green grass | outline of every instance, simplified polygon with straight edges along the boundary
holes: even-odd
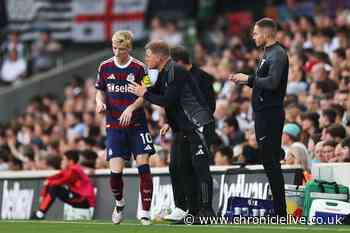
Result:
[[[212,225],[208,226],[200,225],[195,226],[177,225],[170,225],[166,223],[160,223],[149,226],[141,226],[135,221],[126,221],[119,225],[113,225],[109,222],[101,221],[85,221],[77,222],[55,221],[8,221],[0,220],[0,232],[3,233],[81,233],[159,233],[224,233],[230,233],[234,232],[241,233],[266,233],[289,232],[301,233],[304,232],[320,233],[333,232],[350,232],[350,226],[344,226],[340,225],[336,226],[313,226],[291,225]]]

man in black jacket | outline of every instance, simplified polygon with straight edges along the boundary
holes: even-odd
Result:
[[[190,143],[187,136],[180,132],[173,132],[174,139],[172,145],[169,168],[172,185],[175,204],[176,208],[172,210],[171,214],[164,217],[167,220],[171,220],[175,221],[184,218],[186,214],[187,209],[189,214],[196,215],[200,206],[200,197],[195,185],[199,182],[196,178],[194,169],[191,161],[192,157],[190,151]],[[199,68],[191,63],[189,53],[184,46],[174,46],[170,51],[172,59],[178,64],[182,66],[191,73],[193,79],[196,83],[202,93],[202,95],[205,100],[205,108],[209,107],[210,113],[213,114],[215,110],[216,103],[215,94],[213,87],[214,77]],[[160,131],[161,137],[166,134],[170,127],[168,124],[165,124]],[[211,142],[208,142],[208,147],[210,147]],[[182,181],[187,180],[187,183]]]
[[[257,46],[264,48],[264,54],[257,67],[255,74],[249,76],[241,73],[230,75],[230,80],[240,84],[245,84],[253,88],[252,101],[253,110],[255,114],[255,130],[259,153],[272,190],[273,201],[275,214],[281,216],[286,216],[286,207],[284,183],[280,162],[282,153],[281,144],[282,131],[285,118],[285,114],[283,106],[283,101],[286,93],[286,89],[288,78],[288,67],[289,69],[288,55],[282,46],[278,44],[275,38],[277,29],[276,24],[272,19],[264,18],[255,23],[253,34],[253,38]]]
[[[171,48],[170,52],[171,54],[171,58],[178,64],[183,66],[186,70],[190,71],[191,74],[194,80],[197,84],[204,97],[206,101],[206,105],[208,105],[209,109],[212,114],[215,112],[216,104],[216,96],[215,92],[213,88],[213,84],[215,80],[213,76],[201,69],[191,62],[190,55],[186,48],[182,46],[176,46],[172,48]]]
[[[164,107],[169,124],[173,132],[177,133],[179,132],[188,138],[191,157],[195,175],[197,192],[200,194],[200,203],[199,210],[197,214],[203,216],[210,216],[214,215],[212,207],[212,200],[213,184],[209,169],[210,159],[209,140],[214,133],[215,127],[214,119],[206,103],[206,101],[189,71],[174,62],[170,57],[170,51],[169,47],[165,42],[159,41],[155,41],[146,45],[146,49],[145,62],[150,69],[158,69],[159,73],[158,78],[154,86],[147,89],[145,86],[141,86],[134,82],[129,85],[129,91],[134,94],[143,98],[154,104]],[[192,177],[188,177],[181,182],[185,183]]]

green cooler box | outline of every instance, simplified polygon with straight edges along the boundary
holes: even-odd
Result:
[[[329,182],[321,180],[313,180],[308,182],[305,186],[304,191],[304,216],[308,218],[309,216],[311,206],[312,202],[316,199],[327,199],[343,201],[347,202],[349,198],[349,188],[346,186],[338,184],[335,182]]]

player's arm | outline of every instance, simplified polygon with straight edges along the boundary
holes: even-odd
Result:
[[[179,99],[187,79],[189,79],[189,73],[188,73],[184,71],[180,70],[176,75],[173,81],[169,83],[169,84],[165,91],[164,95],[160,95],[147,90],[145,94],[144,93],[144,98],[153,104],[155,104],[162,107],[168,107],[174,104],[176,104],[177,100]]]
[[[98,69],[97,75],[97,79],[95,84],[96,92],[96,112],[98,113],[102,113],[106,111],[106,97],[105,93],[106,89],[106,83],[103,77],[103,70],[100,64],[100,66]]]
[[[97,90],[96,93],[96,112],[98,113],[102,113],[106,111],[106,100],[105,102],[106,97],[104,92],[100,90]]]
[[[167,107],[176,104],[177,100],[179,99],[187,79],[189,78],[188,76],[190,75],[187,71],[183,70],[178,70],[173,81],[170,82],[165,91],[163,95],[158,93],[153,93],[153,89],[147,90],[145,87],[141,86],[134,82],[130,85],[130,91],[136,95],[145,97],[143,98],[153,104],[163,107]]]
[[[129,125],[131,120],[133,111],[134,111],[139,108],[143,107],[144,102],[144,98],[142,97],[138,97],[135,102],[128,106],[123,112],[119,119],[122,126],[126,126]],[[142,85],[146,86],[147,87],[151,86],[151,81],[146,71],[144,69],[141,76],[142,78]]]
[[[48,178],[48,183],[47,181],[48,186],[56,186],[61,185],[68,184],[75,181],[77,179],[77,175],[72,169],[68,169],[68,170],[61,171],[60,173],[54,176]]]
[[[130,124],[133,112],[137,109],[143,106],[144,101],[142,97],[138,97],[135,101],[124,110],[119,119],[119,121],[122,126],[126,126]]]

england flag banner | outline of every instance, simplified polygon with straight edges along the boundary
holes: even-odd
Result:
[[[129,30],[133,32],[135,41],[142,39],[146,36],[144,28],[144,17],[148,2],[148,0],[48,0],[6,0],[6,8],[8,15],[9,22],[8,29],[11,31],[16,31],[20,32],[22,40],[35,40],[41,30],[50,31],[53,38],[60,40],[72,40],[78,42],[97,42],[110,41],[113,32],[119,30]]]
[[[134,35],[134,39],[137,40],[141,39],[145,36],[144,31],[144,16],[148,0],[74,0],[72,7],[74,17],[74,21],[72,29],[72,40],[79,42],[89,42],[110,41],[113,33],[118,30],[130,30]]]

